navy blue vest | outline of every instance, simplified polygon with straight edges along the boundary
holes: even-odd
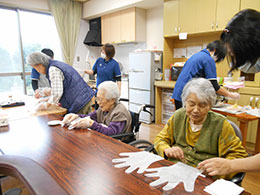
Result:
[[[46,76],[49,80],[49,70],[50,66],[54,66],[58,68],[62,71],[64,76],[63,85],[63,94],[59,102],[61,103],[62,107],[66,108],[67,109],[69,113],[76,113],[87,104],[91,100],[94,95],[94,92],[83,79],[74,68],[67,64],[59,61],[51,60],[50,59],[50,63],[48,66],[46,70]]]

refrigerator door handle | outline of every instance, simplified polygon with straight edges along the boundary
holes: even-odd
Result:
[[[143,73],[145,71],[141,70],[132,69],[127,72],[131,73],[129,72],[139,73],[137,72]]]

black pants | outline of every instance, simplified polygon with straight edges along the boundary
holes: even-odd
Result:
[[[182,108],[182,101],[177,101],[179,100],[174,99],[176,111],[177,110],[180,108]]]

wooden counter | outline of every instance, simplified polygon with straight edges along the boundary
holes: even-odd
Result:
[[[156,81],[154,82],[155,88],[155,123],[157,124],[161,124],[162,122],[162,89],[173,89],[175,85],[176,81]]]

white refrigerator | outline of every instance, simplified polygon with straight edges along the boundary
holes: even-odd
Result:
[[[162,67],[162,52],[150,52],[146,51],[144,52],[130,52],[129,55],[129,107],[130,111],[137,112],[139,107],[143,104],[155,105],[155,93],[154,86],[155,70]],[[148,109],[152,114],[152,116],[145,112],[142,112],[140,116],[140,121],[148,123],[154,122],[155,113],[153,108]]]

